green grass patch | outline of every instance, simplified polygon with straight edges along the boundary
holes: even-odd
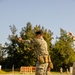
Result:
[[[2,70],[1,69],[0,74],[2,74],[6,73],[6,72]]]
[[[0,75],[35,75],[35,72],[32,73],[20,74],[20,71],[17,71],[17,70],[13,72],[11,72],[13,71],[9,69],[5,69],[0,71]],[[73,75],[69,73],[70,74],[66,74],[66,72],[65,72],[61,74],[59,73],[61,72],[51,72],[50,75]]]
[[[11,74],[12,73],[19,74],[20,72],[16,70],[14,71],[13,71],[10,69],[4,69],[0,71],[0,74]]]

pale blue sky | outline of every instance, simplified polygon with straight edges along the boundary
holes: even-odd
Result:
[[[33,28],[36,24],[38,25],[40,24],[41,26],[45,26],[43,27],[49,29],[55,34],[52,36],[56,37],[56,34],[58,37],[60,32],[60,28],[61,28],[67,31],[68,33],[68,31],[72,31],[75,35],[75,0],[0,0],[0,43],[4,44],[4,43],[8,41],[7,39],[9,34],[11,34],[11,32],[9,26],[9,25],[13,25],[14,24],[18,30],[18,34],[20,32],[22,27],[23,27],[28,23],[26,22],[30,22],[33,26]]]

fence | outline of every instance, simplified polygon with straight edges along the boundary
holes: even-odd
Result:
[[[20,71],[20,73],[23,73],[21,74],[26,73],[30,73],[35,72],[36,67],[35,69],[35,67],[31,67],[21,66]]]

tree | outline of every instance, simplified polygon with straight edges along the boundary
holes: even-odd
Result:
[[[74,46],[73,40],[72,40],[65,30],[61,29],[60,30],[60,37],[57,37],[57,39],[55,43],[54,47],[52,51],[53,51],[53,59],[54,61],[53,62],[56,70],[60,68],[61,67],[63,67],[65,70],[66,66],[68,67],[72,66],[72,64],[75,59]],[[57,64],[57,65],[56,66],[56,64]]]
[[[22,58],[21,65],[30,66],[34,66],[35,64],[36,59],[35,58],[33,50],[34,49],[32,45],[27,45],[23,43],[20,43],[20,47],[18,47],[22,50],[21,51],[23,57]],[[27,27],[22,28],[21,32],[20,33],[20,37],[24,40],[28,40],[26,39],[30,40],[34,38],[34,31],[30,22],[28,22],[26,26]]]
[[[0,64],[3,58],[3,56],[2,45],[0,43]]]
[[[6,41],[5,46],[7,47],[4,48],[6,51],[8,55],[6,59],[4,60],[3,67],[8,68],[6,67],[11,68],[12,68],[13,65],[17,66],[15,65],[17,65],[16,62],[19,62],[17,61],[18,53],[18,52],[16,48],[19,46],[16,44],[17,33],[16,35],[17,28],[16,30],[16,28],[14,24],[13,26],[9,26],[12,34],[8,36],[8,40],[11,42],[7,43]],[[15,62],[16,63],[14,63],[14,62]]]
[[[12,33],[13,34],[9,35],[8,40],[11,42],[9,43],[5,43],[6,47],[7,47],[6,50],[8,54],[8,56],[6,60],[5,61],[5,65],[3,65],[7,68],[10,68],[14,65],[15,68],[19,68],[21,66],[35,66],[36,58],[34,54],[35,46],[33,45],[28,45],[24,43],[21,42],[20,44],[17,40],[18,36],[16,33],[17,29],[16,29],[15,25],[12,26],[10,26],[10,29]],[[52,34],[53,34],[50,30],[44,29],[44,27],[39,26],[41,25],[37,25],[34,27],[33,28],[30,22],[28,22],[25,27],[23,27],[20,33],[20,37],[25,40],[30,39],[28,40],[32,40],[35,36],[35,32],[40,29],[42,29],[44,33],[44,37],[45,39],[48,43],[48,49],[50,53],[51,42],[52,38]]]

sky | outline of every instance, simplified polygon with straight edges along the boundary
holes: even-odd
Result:
[[[60,36],[60,28],[61,28],[67,31],[67,32],[72,31],[75,35],[75,0],[0,0],[0,43],[3,44],[6,42],[8,42],[8,35],[11,35],[10,27],[9,26],[15,25],[18,30],[17,32],[18,34],[21,30],[21,28],[25,27],[28,22],[30,22],[34,28],[37,25],[43,26],[44,28],[52,31],[53,33],[54,39],[56,36]]]

